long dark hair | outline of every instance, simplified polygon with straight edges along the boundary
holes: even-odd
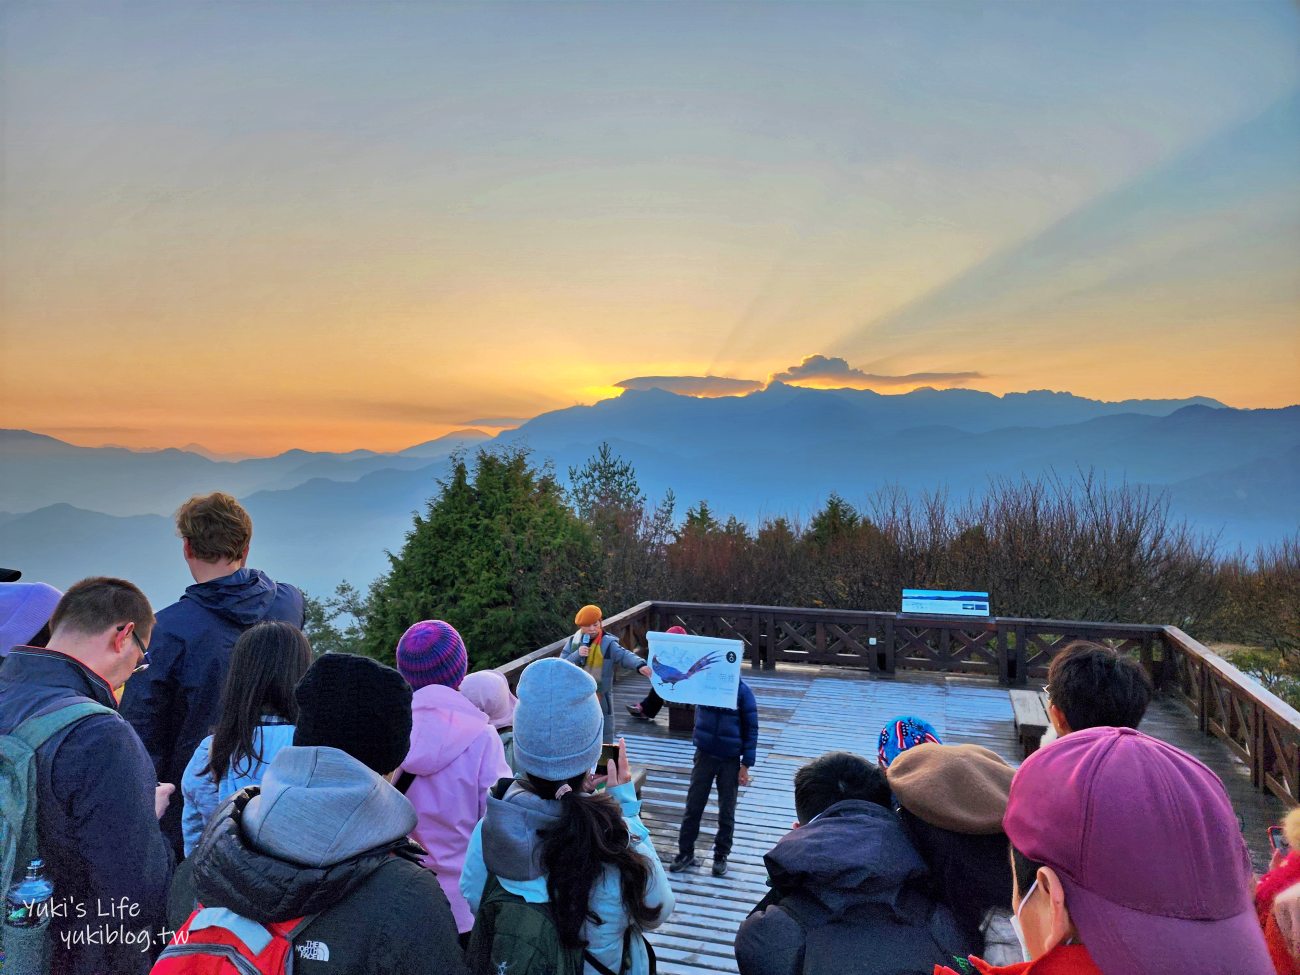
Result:
[[[539,832],[543,842],[541,861],[547,875],[547,888],[554,920],[562,943],[567,947],[586,947],[581,932],[584,922],[602,923],[602,919],[590,909],[591,890],[606,865],[614,865],[620,873],[622,901],[630,922],[642,927],[653,924],[660,916],[660,907],[647,907],[644,899],[651,872],[649,862],[632,849],[630,833],[617,801],[607,794],[584,794],[585,773],[565,783],[543,780],[530,775],[524,777],[521,784],[543,798],[552,799],[560,787],[566,784],[573,790],[560,798],[562,812],[559,824]]]
[[[268,621],[254,625],[240,636],[234,646],[222,694],[220,716],[214,729],[207,767],[200,772],[218,783],[228,770],[242,765],[247,773],[264,760],[255,738],[255,731],[267,714],[291,723],[297,721],[297,708],[293,690],[312,662],[312,651],[306,635],[288,622]]]

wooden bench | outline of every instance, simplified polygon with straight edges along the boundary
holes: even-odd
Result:
[[[1009,693],[1019,740],[1026,758],[1038,749],[1042,738],[1050,726],[1044,699],[1040,692],[1031,690],[1010,690]]]

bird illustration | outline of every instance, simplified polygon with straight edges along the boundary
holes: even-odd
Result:
[[[652,668],[663,684],[673,688],[678,683],[686,680],[698,673],[706,669],[718,659],[718,652],[711,652],[691,665],[687,671],[683,672],[663,663],[656,658],[652,658],[651,663]]]

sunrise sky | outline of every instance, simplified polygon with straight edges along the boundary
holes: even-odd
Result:
[[[706,394],[747,392],[772,379],[903,392],[921,384],[1007,391],[1049,387],[1107,399],[1208,395],[1239,407],[1300,402],[1300,13],[1288,0],[1227,3],[587,3],[471,4],[65,3],[0,7],[3,181],[0,185],[0,426],[34,429],[78,443],[166,446],[198,442],[218,451],[397,449],[476,422],[487,427],[651,384]]]

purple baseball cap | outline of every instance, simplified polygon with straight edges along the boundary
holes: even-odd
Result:
[[[1097,727],[1068,735],[1029,756],[1014,777],[1003,826],[1013,846],[1029,859],[1050,866],[1061,878],[1068,912],[1095,964],[1107,975],[1274,975],[1253,905],[1251,860],[1221,779],[1199,761],[1164,742],[1128,728]]]

